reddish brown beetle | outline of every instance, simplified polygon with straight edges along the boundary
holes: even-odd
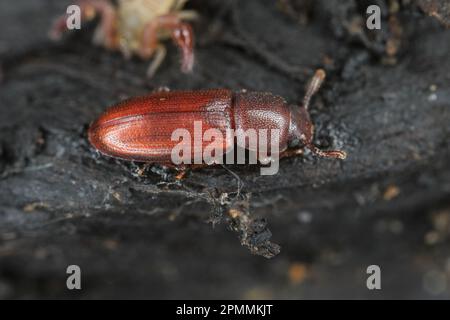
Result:
[[[315,154],[323,157],[345,159],[346,153],[338,150],[324,151],[317,148],[313,143],[313,137],[314,127],[310,119],[308,108],[311,97],[318,91],[325,77],[325,71],[317,70],[308,87],[302,106],[289,106],[283,98],[270,93],[252,92],[235,92],[225,89],[190,91],[158,92],[142,97],[132,98],[110,108],[90,126],[88,135],[91,143],[97,150],[106,155],[122,159],[171,165],[171,152],[178,142],[171,139],[173,131],[178,128],[183,128],[193,133],[194,127],[193,122],[201,122],[203,133],[210,128],[215,128],[224,133],[229,129],[255,130],[264,129],[279,129],[279,157],[284,157],[299,154],[306,148]],[[234,138],[226,139],[213,142],[221,145],[226,152],[234,143]],[[202,142],[203,147],[210,143]]]

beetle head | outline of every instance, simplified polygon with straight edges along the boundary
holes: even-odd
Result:
[[[309,115],[308,110],[311,99],[321,86],[325,79],[326,75],[325,71],[322,69],[318,69],[310,81],[307,87],[302,106],[299,107],[295,106],[290,106],[289,143],[291,147],[305,147],[315,154],[324,157],[346,159],[346,153],[342,151],[337,150],[323,151],[316,147],[313,143],[314,127]]]
[[[307,109],[303,106],[300,107],[296,106],[290,106],[290,111],[289,142],[289,146],[292,148],[307,148],[313,153],[317,155],[322,157],[333,158],[346,159],[346,154],[344,151],[334,150],[325,151],[320,149],[314,145],[313,141],[314,133],[314,126],[311,120]]]
[[[308,146],[312,143],[314,127],[310,118],[308,111],[303,107],[294,106],[290,106],[290,114],[289,137],[289,146],[293,148],[304,147]]]

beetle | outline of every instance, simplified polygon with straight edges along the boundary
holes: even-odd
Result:
[[[187,0],[118,0],[115,6],[111,0],[77,0],[82,19],[91,20],[98,15],[101,19],[100,24],[95,33],[94,42],[111,50],[120,50],[127,59],[135,53],[145,60],[153,57],[153,61],[147,69],[147,77],[152,77],[166,56],[166,48],[159,42],[171,37],[175,43],[182,51],[182,63],[181,70],[186,73],[192,71],[194,60],[193,46],[194,36],[191,26],[186,21],[197,19],[197,12],[190,10],[182,10]],[[62,34],[67,28],[68,16],[64,15],[56,20],[50,32],[50,37],[55,40],[60,39]]]
[[[129,99],[107,109],[97,120],[92,123],[88,131],[88,140],[102,154],[116,158],[140,162],[155,163],[172,166],[171,153],[177,142],[171,139],[173,130],[181,127],[193,133],[193,122],[201,122],[203,133],[213,127],[224,133],[229,129],[255,129],[279,129],[279,152],[276,156],[283,157],[301,154],[306,147],[313,153],[321,157],[346,159],[346,152],[338,150],[322,150],[313,144],[314,126],[309,116],[308,109],[312,97],[319,89],[325,78],[325,70],[318,69],[308,85],[302,106],[288,105],[282,97],[265,92],[233,92],[227,89],[219,89],[188,91],[161,91],[144,96]],[[213,143],[223,144],[224,150],[229,150],[234,144],[234,138],[229,138],[219,141]],[[198,151],[194,149],[191,154],[195,157]]]

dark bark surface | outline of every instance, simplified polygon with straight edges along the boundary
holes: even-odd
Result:
[[[53,19],[65,9],[63,1],[17,1],[0,3],[0,57],[3,68],[0,99],[0,298],[45,298],[50,297],[119,298],[450,298],[450,31],[412,3],[383,15],[383,30],[370,33],[358,28],[357,20],[364,17],[365,1],[193,1],[188,5],[198,11],[203,18],[194,24],[197,38],[195,72],[187,76],[180,73],[177,50],[169,43],[167,58],[153,80],[145,80],[146,61],[129,60],[91,44],[93,25],[54,44],[46,36]],[[306,82],[318,66],[328,70],[327,82],[313,102],[312,110],[318,145],[345,149],[349,156],[345,161],[318,159],[310,155],[282,160],[277,176],[260,176],[258,166],[209,167],[190,172],[180,183],[147,170],[141,177],[136,174],[138,166],[97,156],[86,140],[86,126],[109,105],[130,96],[144,94],[163,85],[177,90],[220,87],[274,92],[294,103],[302,99]],[[82,291],[74,292],[66,290],[66,267],[75,263],[82,268]],[[375,263],[382,268],[382,291],[366,290],[366,267]],[[253,252],[266,254],[268,233],[264,220],[273,235],[271,240],[281,246],[281,252],[270,260],[252,253],[239,244],[238,236]],[[244,214],[242,219],[233,219],[228,213],[230,208]],[[387,10],[384,1],[374,1]]]

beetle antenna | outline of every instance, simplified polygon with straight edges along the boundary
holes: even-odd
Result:
[[[311,151],[311,152],[319,156],[326,158],[336,158],[344,160],[347,156],[346,152],[338,150],[322,150],[312,144],[311,144],[306,147]]]
[[[325,70],[321,69],[317,69],[313,77],[310,81],[307,87],[306,93],[304,97],[303,103],[303,107],[307,110],[308,110],[310,101],[311,99],[321,86],[326,76]]]

